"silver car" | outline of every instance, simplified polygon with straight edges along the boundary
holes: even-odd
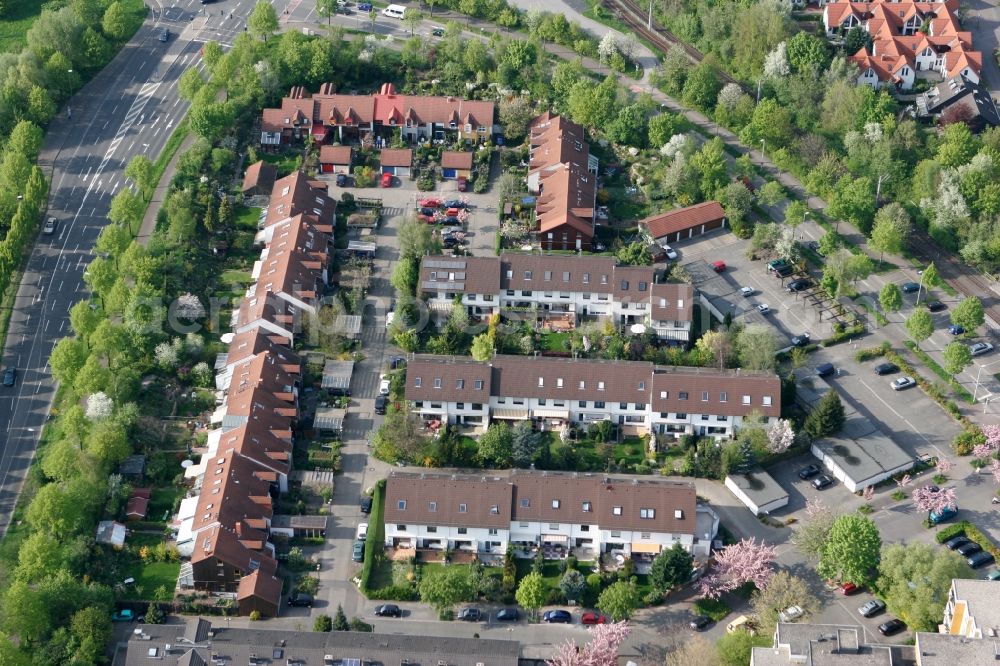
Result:
[[[994,347],[991,343],[985,342],[979,342],[969,346],[969,350],[972,356],[977,356],[985,354],[993,351]]]
[[[914,379],[910,377],[901,377],[891,382],[892,389],[896,391],[900,391],[911,387],[917,384]]]

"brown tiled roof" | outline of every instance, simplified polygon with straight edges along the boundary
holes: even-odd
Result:
[[[704,224],[720,220],[725,217],[725,213],[720,203],[715,200],[702,203],[657,214],[640,220],[639,225],[647,228],[652,238],[658,238]]]
[[[443,151],[441,158],[441,167],[446,169],[450,168],[457,169],[471,169],[473,162],[473,153],[470,151]]]
[[[319,160],[321,164],[350,165],[352,160],[352,146],[343,146],[323,145],[320,150]]]
[[[611,293],[615,261],[609,257],[560,255],[517,254],[510,253],[501,255],[501,288],[505,290],[563,291],[601,293]],[[530,280],[525,278],[528,271],[532,272]],[[551,273],[549,281],[545,280],[546,272]],[[568,273],[568,282],[563,278]]]
[[[736,416],[744,416],[754,411],[768,417],[780,417],[781,395],[781,379],[773,374],[710,369],[706,368],[658,367],[653,379],[653,396],[652,408],[654,412],[663,412]],[[765,405],[765,398],[770,398],[770,405]],[[744,403],[744,396],[749,397],[749,403]]]
[[[412,149],[383,149],[380,154],[380,165],[384,167],[410,167],[412,164]]]
[[[290,304],[271,292],[261,292],[245,298],[241,301],[236,320],[236,327],[241,328],[260,320],[264,320],[277,324],[285,329],[291,330],[295,328],[295,313]]]
[[[280,249],[268,248],[262,255],[259,274],[254,293],[271,292],[292,296],[308,304],[312,304],[319,294],[321,282],[320,264],[309,254],[292,249]]]
[[[424,525],[444,525],[464,527],[510,528],[512,488],[508,481],[499,477],[393,473],[389,476],[386,487],[385,518],[386,523]]]
[[[249,166],[246,171],[245,177],[243,182],[242,191],[246,192],[251,189],[258,188],[269,190],[273,187],[277,174],[277,170],[275,166],[261,160]]]
[[[131,497],[128,501],[126,507],[126,516],[133,517],[144,518],[148,512],[149,499],[142,497]]]
[[[679,321],[684,322],[693,320],[693,307],[694,291],[691,285],[686,283],[659,283],[652,286],[650,297],[650,311],[651,319],[655,321]],[[683,302],[683,308],[679,307],[679,302]]]
[[[301,214],[316,216],[318,224],[328,225],[333,223],[336,204],[335,200],[328,196],[326,189],[315,185],[323,185],[317,181],[312,181],[299,170],[274,182],[265,220],[265,228],[288,218]]]
[[[492,360],[493,372],[492,395],[503,397],[534,398],[543,398],[555,400],[599,400],[645,404],[650,402],[653,364],[644,362],[628,362],[499,355]]]
[[[280,604],[281,593],[283,584],[281,579],[277,578],[273,572],[267,572],[259,569],[241,578],[238,586],[237,595],[238,600],[254,597],[261,599],[276,606]]]
[[[405,393],[408,400],[426,400],[456,402],[488,403],[491,392],[491,371],[489,366],[466,357],[418,355],[408,362]],[[477,388],[477,382],[481,382],[481,388]]]
[[[445,292],[471,294],[498,294],[500,287],[500,272],[501,260],[496,257],[484,257],[440,255],[425,256],[421,261],[420,274],[420,290],[426,292]]]
[[[289,343],[287,339],[280,336],[270,334],[259,328],[255,328],[248,331],[236,334],[229,345],[226,360],[227,365],[231,365],[265,352],[273,356],[276,360],[287,373],[294,375],[301,374],[302,359],[288,347]]]
[[[256,421],[250,421],[243,425],[223,433],[218,446],[217,452],[233,451],[249,460],[262,466],[286,474],[290,471],[292,456],[292,443],[286,439],[282,439]]]
[[[614,270],[613,291],[615,300],[633,302],[648,301],[655,273],[654,268],[647,266],[616,266]]]
[[[247,573],[258,570],[272,576],[277,570],[277,562],[267,553],[250,548],[244,540],[233,530],[218,526],[215,526],[196,536],[196,543],[191,558],[192,563],[197,563],[206,559],[215,558]]]
[[[237,392],[253,387],[263,388],[278,394],[283,394],[292,392],[300,378],[288,373],[278,357],[267,352],[263,352],[233,366],[232,375],[232,381],[229,388],[230,393]]]
[[[529,141],[530,145],[529,172],[538,176],[540,191],[536,204],[536,218],[539,233],[547,233],[565,225],[573,228],[588,238],[593,236],[593,214],[596,190],[596,177],[588,171],[589,147],[585,139],[585,130],[579,125],[559,116],[546,112],[533,120],[529,127]]]
[[[202,487],[193,521],[192,530],[196,532],[218,524],[227,529],[235,530],[240,522],[254,519],[269,520],[273,512],[269,490],[271,484],[258,476],[259,466],[231,449],[224,451],[220,448],[208,462],[202,483]]]
[[[371,96],[353,95],[318,95],[313,98],[316,104],[315,109],[317,121],[329,126],[337,125],[354,126],[361,124],[369,124],[375,119],[375,98]]]
[[[233,382],[230,387],[226,403],[226,416],[231,417],[242,417],[246,419],[256,412],[264,414],[274,414],[290,420],[297,416],[296,406],[283,391],[277,391],[270,387],[258,386],[255,382],[240,383],[237,374],[234,370]]]

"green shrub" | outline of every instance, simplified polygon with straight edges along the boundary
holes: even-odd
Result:
[[[951,446],[955,453],[963,456],[970,455],[975,447],[980,444],[984,444],[986,440],[985,436],[981,430],[976,426],[971,426],[964,429],[958,433],[952,441]]]
[[[391,585],[384,587],[375,589],[369,588],[365,590],[365,596],[370,600],[405,601],[419,601],[419,592],[411,585]]]
[[[941,544],[955,536],[963,535],[980,545],[984,551],[991,553],[996,558],[1000,558],[1000,550],[989,537],[976,526],[968,521],[963,520],[948,526],[938,531],[934,538]]]
[[[710,617],[713,621],[718,622],[722,620],[731,612],[731,608],[721,600],[704,598],[696,600],[693,605],[693,609],[696,614],[703,615]]]
[[[864,333],[865,329],[863,324],[858,323],[850,326],[846,326],[834,327],[834,334],[830,337],[823,340],[820,344],[824,347],[828,347],[845,342]]]
[[[369,518],[369,529],[365,544],[364,561],[360,578],[360,590],[367,595],[369,582],[376,558],[381,556],[384,542],[384,503],[383,499],[386,483],[384,479],[378,482],[374,488],[372,509]]]
[[[856,354],[855,357],[858,362],[863,362],[883,356],[892,349],[888,341],[884,341],[880,346],[866,349],[859,350]]]

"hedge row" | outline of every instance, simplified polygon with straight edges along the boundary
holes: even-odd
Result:
[[[970,404],[975,404],[973,397],[969,392],[956,381],[952,375],[948,373],[913,341],[907,340],[904,343],[930,370],[936,374],[952,388],[952,390]]]
[[[364,562],[360,578],[360,590],[367,595],[371,591],[368,584],[377,558],[382,556],[384,548],[384,493],[387,482],[383,479],[376,484],[374,490],[372,508],[369,516],[368,529],[365,544]]]
[[[824,347],[830,347],[847,341],[864,333],[865,329],[863,324],[859,323],[851,326],[845,327],[842,331],[835,333],[830,337],[823,340],[820,344]]]
[[[884,356],[891,350],[891,344],[887,341],[883,341],[880,346],[859,350],[855,356],[856,361],[860,362],[864,362]]]
[[[980,545],[984,551],[991,553],[994,557],[1000,560],[1000,548],[997,547],[990,538],[971,522],[964,520],[948,526],[938,531],[935,536],[938,543],[943,543],[956,536],[963,535]]]

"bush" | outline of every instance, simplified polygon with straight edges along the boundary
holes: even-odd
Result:
[[[936,533],[935,538],[939,543],[943,543],[951,538],[955,536],[963,535],[980,545],[984,551],[991,553],[996,558],[1000,558],[1000,550],[989,537],[976,526],[968,521],[963,520],[948,526],[940,530]]]
[[[259,621],[261,618],[261,614],[258,610],[254,610],[249,614],[249,619],[252,621]]]
[[[952,441],[951,446],[955,453],[962,456],[972,455],[971,454],[976,445],[985,444],[986,438],[982,431],[976,426],[967,427],[958,433]]]
[[[858,362],[863,362],[883,356],[892,349],[888,341],[884,341],[880,346],[866,349],[859,350],[856,354],[855,357]]]
[[[835,332],[832,336],[823,340],[820,344],[824,347],[828,347],[845,342],[864,333],[865,329],[863,324],[858,323],[847,327],[834,327]]]
[[[412,585],[390,585],[385,587],[375,589],[369,588],[365,590],[365,596],[370,600],[405,601],[419,601],[419,592]]]
[[[705,599],[697,599],[693,605],[693,609],[696,614],[708,616],[714,621],[718,622],[725,618],[731,611],[730,607],[725,603],[720,600],[703,598]]]

